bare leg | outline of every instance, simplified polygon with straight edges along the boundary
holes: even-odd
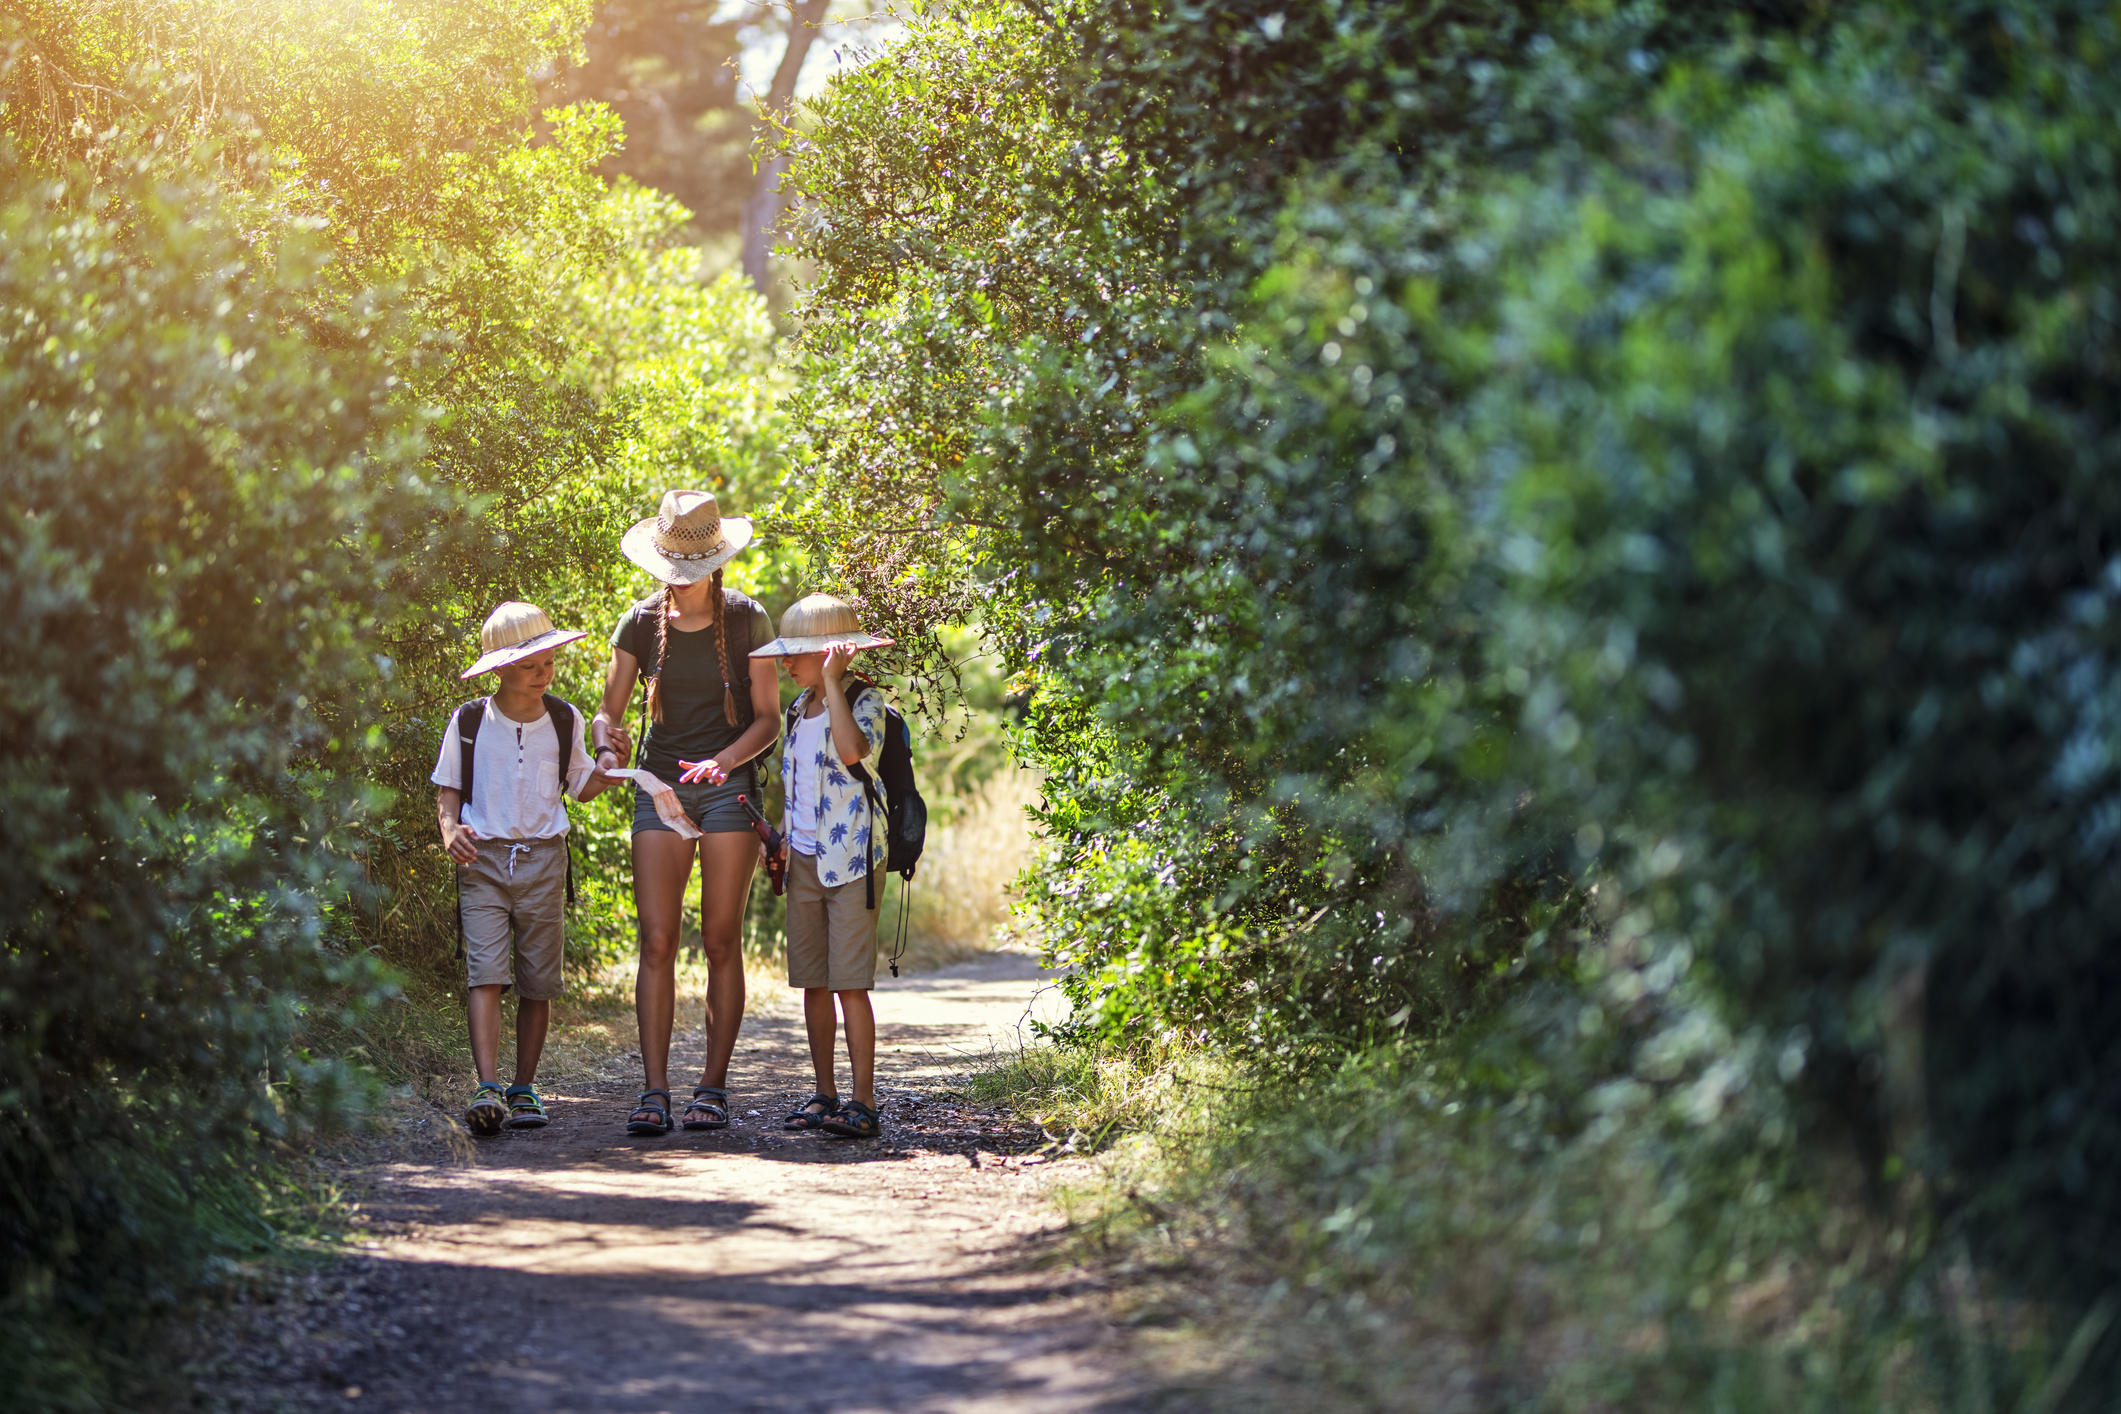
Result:
[[[833,1002],[833,995],[827,988],[805,988],[804,993],[804,1007],[806,1030],[815,1076],[817,1094],[836,1098],[837,1093],[834,1063],[837,1018]]]
[[[876,1031],[869,991],[851,990],[837,993],[844,1019],[852,1073],[853,1099],[874,1109],[874,1066]]]
[[[690,878],[695,846],[672,831],[643,831],[632,836],[635,894],[640,933],[640,954],[636,983],[636,1011],[646,1088],[668,1090],[668,1056],[673,1024],[675,996],[675,972],[685,891]]]
[[[515,1085],[533,1085],[549,1027],[551,1012],[551,1001],[519,999],[516,1032]]]
[[[726,1088],[730,1061],[742,1021],[747,996],[741,950],[741,925],[759,853],[756,837],[747,832],[708,834],[698,842],[701,856],[701,946],[709,971],[705,1013],[705,1057],[700,1085]]]
[[[500,1023],[500,1001],[504,988],[500,983],[470,987],[467,1007],[471,1047],[478,1078],[481,1082],[498,1083],[498,1054]]]

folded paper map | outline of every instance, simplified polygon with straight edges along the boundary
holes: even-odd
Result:
[[[701,837],[702,833],[687,816],[674,788],[650,772],[638,769],[616,769],[603,773],[611,778],[632,780],[650,795],[660,819],[682,838],[689,840]]]

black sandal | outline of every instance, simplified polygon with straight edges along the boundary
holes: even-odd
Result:
[[[841,1104],[837,1097],[816,1093],[783,1118],[784,1131],[796,1132],[818,1129],[824,1119],[837,1115],[841,1112]],[[812,1106],[820,1107],[813,1111]]]
[[[881,1132],[880,1116],[875,1109],[859,1101],[846,1101],[837,1115],[820,1119],[819,1127],[825,1132],[840,1137],[875,1139]]]
[[[645,1137],[659,1137],[668,1133],[675,1126],[669,1109],[670,1093],[662,1089],[650,1089],[639,1093],[637,1106],[628,1119],[627,1132],[630,1136]],[[650,1096],[661,1096],[663,1103],[659,1105],[650,1102]]]
[[[692,1100],[685,1109],[682,1127],[687,1130],[713,1130],[726,1128],[729,1122],[727,1089],[703,1085],[694,1088]],[[696,1111],[704,1113],[710,1117],[695,1121],[689,1117]],[[704,1096],[714,1096],[710,1100]]]

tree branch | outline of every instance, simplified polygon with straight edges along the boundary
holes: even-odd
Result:
[[[787,155],[781,151],[760,166],[743,213],[742,268],[761,295],[769,294],[770,233],[783,205],[779,183],[787,168]],[[761,109],[762,125],[780,118],[789,107],[804,63],[830,0],[795,0],[790,9],[788,41]]]

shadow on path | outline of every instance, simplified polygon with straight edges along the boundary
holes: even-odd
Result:
[[[677,1414],[681,1411],[1023,1411],[1027,1414],[1112,1414],[1151,1407],[1116,1343],[1095,1285],[1051,1256],[1056,1221],[1042,1189],[1048,1168],[1020,1165],[1015,1156],[1044,1142],[1036,1130],[969,1106],[946,1079],[1012,1033],[1046,976],[1028,959],[1002,957],[879,989],[886,1138],[876,1144],[781,1132],[778,1117],[812,1088],[798,1019],[784,1015],[750,1019],[738,1052],[732,1128],[639,1140],[622,1133],[638,1080],[618,1074],[554,1086],[550,1127],[481,1143],[468,1166],[400,1163],[378,1171],[371,1210],[390,1234],[363,1257],[344,1304],[372,1336],[338,1343],[311,1375],[349,1408],[435,1414],[514,1410],[577,1414]]]

